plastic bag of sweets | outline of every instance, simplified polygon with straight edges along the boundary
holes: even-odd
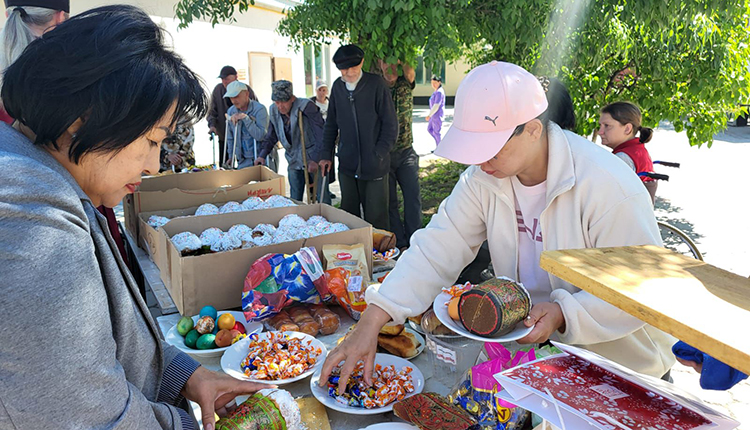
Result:
[[[322,249],[324,258],[326,265],[326,270],[337,268],[343,268],[347,270],[352,277],[361,276],[366,287],[370,280],[368,264],[368,255],[363,244],[358,244],[354,245],[324,245]]]
[[[502,371],[536,359],[534,349],[512,353],[502,345],[494,343],[487,343],[485,347],[489,358],[486,362],[478,364],[466,371],[464,376],[461,380],[451,391],[449,398],[453,403],[470,413],[476,420],[482,430],[519,430],[529,418],[529,412],[494,396],[503,389],[493,375]]]
[[[302,248],[293,255],[277,254],[268,254],[253,263],[245,279],[242,295],[242,308],[248,321],[258,321],[274,315],[279,312],[285,307],[295,302],[313,304],[319,303],[325,298],[332,297],[324,278],[321,264],[315,248]]]
[[[334,296],[337,303],[354,319],[358,321],[362,313],[367,307],[364,296],[367,285],[363,283],[362,277],[356,277],[350,276],[349,272],[343,268],[339,267],[330,269],[325,272],[325,276],[327,283],[329,289]]]

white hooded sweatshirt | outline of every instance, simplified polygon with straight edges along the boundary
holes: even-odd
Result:
[[[513,189],[510,178],[498,179],[473,166],[465,171],[449,197],[444,200],[426,228],[416,232],[411,239],[411,246],[382,284],[370,286],[366,294],[367,303],[382,307],[397,323],[426,311],[443,288],[452,284],[461,272],[475,257],[482,243],[487,239],[495,275],[518,279],[518,231]],[[544,250],[578,249],[638,245],[662,245],[649,194],[639,179],[628,166],[608,151],[577,135],[550,123],[548,128],[549,162],[546,183],[546,206],[540,218]],[[561,306],[565,319],[565,332],[553,334],[553,339],[583,347],[641,373],[661,378],[675,363],[671,350],[674,338],[584,291],[549,274],[552,290],[549,300]]]

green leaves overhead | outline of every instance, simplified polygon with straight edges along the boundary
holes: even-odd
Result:
[[[660,120],[670,120],[677,130],[685,130],[692,145],[710,144],[715,133],[725,128],[727,114],[739,112],[739,103],[750,103],[750,49],[748,45],[749,0],[667,0],[653,1],[599,0],[306,0],[287,12],[278,29],[280,33],[290,37],[294,48],[338,39],[359,44],[365,51],[368,65],[376,57],[393,64],[398,59],[412,64],[420,53],[431,66],[461,58],[475,65],[494,60],[514,62],[538,74],[558,77],[567,85],[573,99],[581,135],[591,135],[597,125],[599,108],[618,99],[634,101],[643,107],[645,126],[656,126]],[[195,19],[205,19],[213,23],[232,22],[234,13],[246,11],[253,0],[180,0],[174,10],[184,27]]]

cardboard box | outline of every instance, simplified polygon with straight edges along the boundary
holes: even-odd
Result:
[[[126,196],[123,202],[125,225],[134,238],[139,238],[139,214],[143,212],[153,212],[196,207],[206,203],[220,205],[229,201],[243,201],[250,196],[267,197],[274,194],[285,195],[285,178],[264,166],[254,166],[238,170],[222,171],[203,171],[144,178],[137,192]]]
[[[199,206],[194,206],[189,208],[168,210],[164,210],[153,212],[143,212],[138,215],[138,245],[147,252],[149,256],[159,269],[162,282],[168,287],[171,281],[169,274],[169,260],[167,255],[166,242],[159,229],[155,229],[148,224],[149,217],[155,215],[171,218],[170,220],[180,217],[193,217]],[[295,201],[299,206],[304,203]],[[259,209],[262,210],[270,210],[268,209]]]
[[[309,205],[207,216],[176,218],[159,230],[167,251],[170,281],[167,287],[178,310],[184,315],[196,315],[203,306],[211,305],[219,309],[237,308],[241,306],[241,293],[244,286],[244,280],[251,266],[256,260],[269,253],[284,253],[291,254],[303,247],[315,247],[323,264],[322,253],[322,246],[328,244],[344,244],[348,245],[363,243],[366,250],[372,250],[372,228],[369,223],[344,211],[325,204]],[[263,223],[276,225],[286,214],[297,214],[306,219],[314,215],[322,215],[331,222],[339,222],[351,227],[349,231],[319,236],[312,238],[266,246],[183,258],[169,238],[181,232],[191,232],[199,235],[207,228],[216,227],[226,231],[235,224],[245,224],[251,227]],[[368,267],[372,272],[372,254],[368,251]]]

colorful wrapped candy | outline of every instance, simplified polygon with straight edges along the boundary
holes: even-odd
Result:
[[[360,361],[356,366],[349,379],[344,393],[338,393],[338,387],[340,376],[340,368],[334,368],[328,379],[327,387],[329,396],[333,398],[339,403],[346,406],[370,409],[379,408],[404,399],[406,395],[415,391],[411,374],[413,370],[411,367],[405,367],[398,372],[393,365],[387,366],[375,365],[372,381],[372,386],[367,386],[364,381],[364,363]]]
[[[536,354],[533,348],[527,352],[522,350],[512,353],[500,344],[492,343],[486,343],[486,349],[490,360],[475,366],[467,371],[461,381],[451,391],[449,398],[454,404],[471,414],[482,430],[513,430],[520,429],[529,417],[529,412],[494,396],[503,389],[492,375],[530,361],[536,360]]]
[[[277,380],[294,378],[306,372],[316,364],[318,357],[322,354],[322,350],[311,345],[311,340],[306,341],[296,338],[292,338],[281,332],[270,332],[262,340],[258,334],[250,335],[251,340],[248,347],[248,355],[241,361],[240,366],[247,377],[257,380]]]

